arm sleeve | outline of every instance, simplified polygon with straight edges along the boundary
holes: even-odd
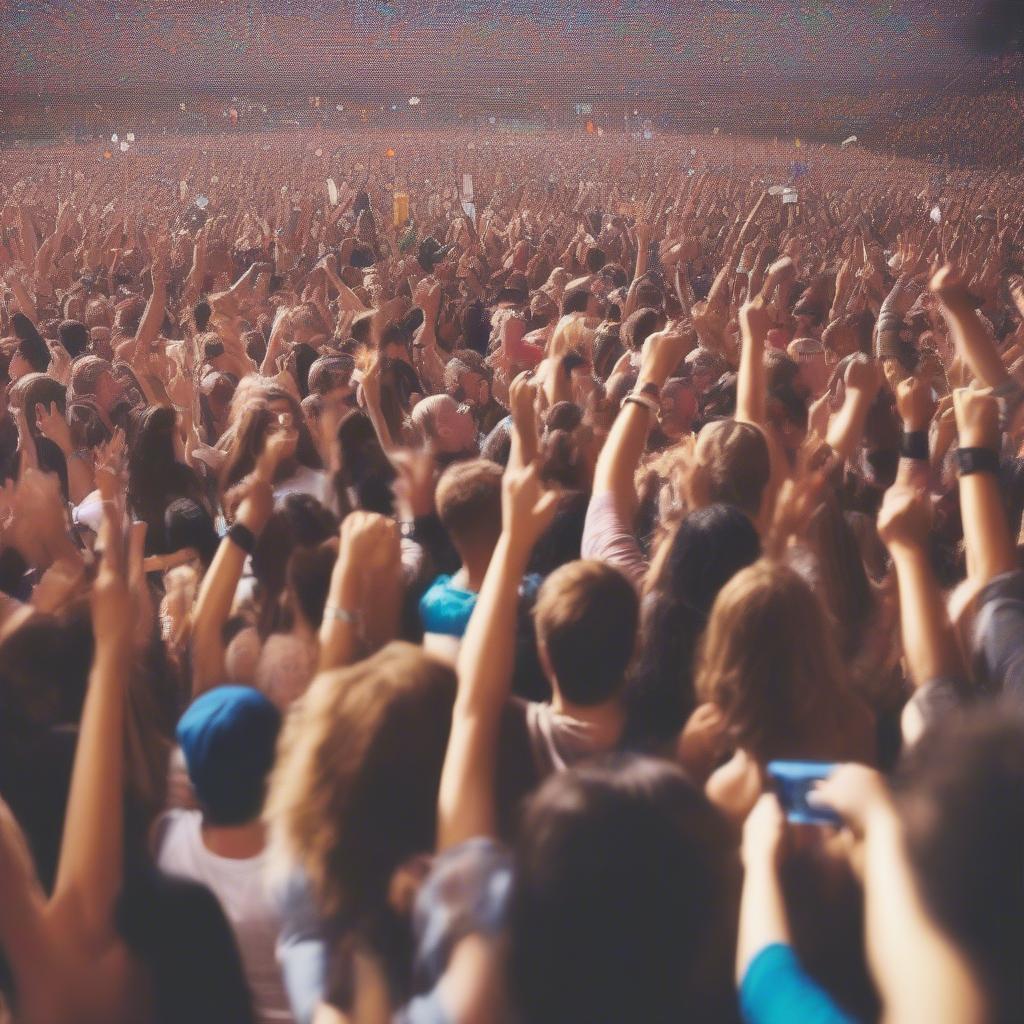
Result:
[[[612,493],[593,494],[586,513],[581,549],[582,558],[603,561],[623,572],[638,589],[642,586],[648,567],[635,536],[622,521],[616,511]]]
[[[995,577],[982,591],[978,599],[973,638],[973,653],[978,663],[984,682],[996,689],[1011,694],[1017,699],[1024,700],[1024,571],[1016,571]]]
[[[802,1024],[856,1024],[856,1020],[840,1008],[823,988],[806,974],[792,948],[788,945],[776,943],[763,947],[748,966],[740,987],[740,1001],[743,1020],[748,1024],[791,1024],[798,1021]]]

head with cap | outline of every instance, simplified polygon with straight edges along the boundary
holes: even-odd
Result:
[[[178,722],[176,736],[185,758],[190,779],[207,821],[212,825],[229,826],[245,824],[257,818],[261,812],[267,780],[274,761],[276,743],[281,724],[280,712],[262,693],[248,686],[221,686],[208,691],[194,701]]]

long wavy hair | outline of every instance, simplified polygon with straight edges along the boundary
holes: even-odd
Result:
[[[696,511],[681,522],[669,543],[668,553],[653,588],[645,599],[641,625],[642,649],[627,686],[626,697],[628,713],[627,742],[632,745],[669,742],[680,732],[697,702],[694,681],[695,656],[714,601],[721,589],[737,572],[757,561],[761,552],[759,536],[748,516],[734,506],[719,504]]]
[[[774,758],[838,759],[844,757],[864,757],[863,746],[851,747],[852,730],[864,722],[864,708],[849,693],[834,634],[823,604],[795,570],[777,562],[761,560],[737,573],[722,589],[714,603],[700,649],[696,676],[697,694],[703,701],[715,704],[723,714],[730,741],[762,764]]]

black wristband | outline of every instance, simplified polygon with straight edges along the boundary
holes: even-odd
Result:
[[[900,447],[901,457],[914,460],[928,461],[929,455],[928,435],[926,431],[906,431],[902,434]]]
[[[999,453],[992,449],[979,447],[972,448],[961,448],[957,450],[956,455],[958,471],[961,476],[977,473],[989,473],[998,474],[1000,467]]]
[[[227,533],[228,538],[248,555],[252,554],[256,545],[256,536],[250,529],[243,524],[235,522],[229,529]]]

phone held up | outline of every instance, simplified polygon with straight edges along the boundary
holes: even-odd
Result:
[[[816,782],[828,778],[837,767],[836,763],[828,762],[776,760],[768,763],[767,771],[774,790],[789,822],[796,824],[829,825],[842,825],[842,819],[828,808],[809,803],[807,799]]]

